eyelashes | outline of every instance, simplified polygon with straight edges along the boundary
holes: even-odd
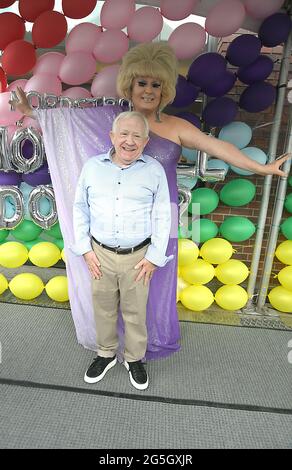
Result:
[[[141,87],[145,87],[147,84],[147,82],[145,81],[138,81],[138,85]],[[154,83],[156,82],[152,83],[152,87],[155,88],[156,88],[156,89],[161,87],[161,84],[159,83]]]

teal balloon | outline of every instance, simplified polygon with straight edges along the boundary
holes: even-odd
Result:
[[[7,218],[11,218],[15,214],[16,208],[15,210],[15,206],[11,198],[5,198],[5,215]]]
[[[242,242],[248,240],[256,232],[256,228],[252,221],[245,217],[237,216],[233,216],[231,217],[227,217],[224,221],[220,226],[219,230],[222,237],[231,242]]]
[[[204,218],[200,218],[193,221],[189,224],[189,231],[191,235],[191,239],[195,242],[199,243],[203,243],[208,240],[217,236],[219,230],[218,226],[214,222],[209,219]]]
[[[237,148],[242,149],[245,147],[247,147],[251,140],[252,136],[252,131],[250,127],[246,123],[239,121],[234,121],[227,125],[222,128],[218,136],[220,140],[226,141],[234,144]]]
[[[254,147],[247,147],[240,150],[251,159],[263,165],[265,165],[267,161],[267,155],[261,149]],[[236,173],[240,175],[244,175],[247,176],[252,175],[255,173],[247,170],[244,170],[233,165],[231,165],[231,169]]]
[[[288,217],[281,225],[280,228],[282,233],[288,240],[292,240],[292,217]]]
[[[292,188],[292,174],[288,179],[288,183]]]
[[[194,149],[190,149],[183,147],[182,148],[182,155],[190,162],[195,162],[197,161],[198,151]]]
[[[34,240],[39,236],[42,231],[42,228],[37,225],[33,222],[28,220],[23,220],[16,228],[11,231],[13,237],[17,239],[17,240],[26,241],[30,241]]]
[[[55,223],[50,229],[46,230],[45,231],[46,234],[54,238],[60,239],[64,238],[62,236],[62,231],[61,233],[59,222]]]
[[[291,193],[287,195],[285,199],[285,208],[288,212],[292,213],[292,193]]]
[[[222,169],[225,171],[225,175],[228,173],[230,166],[225,162],[223,160],[217,159],[213,158],[215,159],[210,159],[208,160],[207,169]]]
[[[177,183],[178,187],[183,186],[187,187],[187,188],[192,190],[196,185],[198,180],[198,178],[197,177],[191,178],[187,177],[177,176]]]
[[[9,231],[4,229],[0,230],[0,243],[4,241],[8,236],[9,235]]]
[[[46,241],[46,240],[39,238],[37,238],[34,240],[23,242],[23,246],[24,244],[29,251],[34,245],[35,245],[42,242]]]
[[[256,192],[256,187],[250,180],[238,178],[231,181],[224,185],[220,192],[220,200],[225,204],[230,206],[237,207],[243,206],[248,204],[254,199]]]
[[[210,213],[217,208],[219,202],[219,198],[217,193],[213,189],[207,188],[197,188],[192,193],[192,199],[189,205],[188,210],[192,215],[205,215]],[[199,207],[196,205],[199,204]],[[192,204],[196,204],[195,206]]]

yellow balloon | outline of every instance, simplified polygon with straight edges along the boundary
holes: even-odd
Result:
[[[0,295],[1,295],[5,292],[8,287],[8,282],[4,275],[0,273]]]
[[[224,263],[218,265],[215,270],[215,274],[218,280],[224,284],[233,285],[242,283],[248,276],[249,272],[248,267],[244,263],[239,260],[234,259],[230,259]]]
[[[205,242],[202,246],[200,252],[201,257],[206,261],[212,264],[220,264],[225,262],[229,260],[233,253],[233,248],[231,244],[227,240],[220,238],[214,238]]]
[[[276,286],[278,287],[273,288],[268,295],[268,297],[269,301],[274,308],[282,312],[288,313],[292,313],[292,294],[291,290],[288,290],[281,286]]]
[[[0,264],[7,268],[16,268],[21,266],[27,261],[28,257],[28,251],[25,246],[18,242],[6,242],[0,246]]]
[[[213,278],[215,274],[215,270],[213,265],[204,260],[200,258],[189,265],[181,267],[181,277],[186,281],[191,284],[197,284],[201,285],[210,282]]]
[[[189,286],[181,291],[180,296],[181,303],[187,308],[194,311],[202,311],[208,308],[214,302],[214,297],[210,289],[204,286]]]
[[[177,283],[177,294],[176,301],[178,302],[180,299],[180,292],[184,289],[189,286],[189,282],[188,284],[183,278],[179,277],[178,276]]]
[[[292,240],[287,240],[283,242],[277,247],[275,254],[276,256],[283,264],[292,265]]]
[[[61,252],[61,257],[62,259],[66,264],[66,260],[64,248],[63,248]]]
[[[245,289],[238,285],[224,285],[218,289],[215,295],[215,300],[218,305],[222,308],[226,310],[232,310],[232,311],[241,309],[245,306],[248,300],[248,295]]]
[[[178,242],[178,263],[179,267],[181,267],[190,264],[197,259],[199,252],[199,250],[197,246],[192,240],[186,239],[179,239]]]
[[[30,273],[22,273],[17,275],[11,280],[9,284],[9,288],[14,295],[19,298],[25,300],[31,300],[39,296],[42,292],[44,288],[44,285],[41,279],[37,275]]]
[[[278,274],[278,279],[281,285],[286,289],[290,291],[292,291],[292,266],[285,266]]]
[[[55,265],[60,259],[60,250],[54,243],[48,242],[40,242],[32,247],[29,252],[29,258],[32,263],[37,266],[46,268]]]
[[[59,302],[64,302],[69,300],[68,289],[68,284],[67,277],[65,276],[57,276],[53,278],[46,284],[45,289],[48,296],[52,299]]]

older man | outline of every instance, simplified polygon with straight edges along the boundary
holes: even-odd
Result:
[[[124,364],[128,371],[132,385],[139,390],[148,388],[148,377],[142,361],[145,355],[147,343],[146,310],[150,278],[157,266],[164,266],[169,260],[165,255],[170,232],[171,220],[171,213],[168,187],[165,173],[160,163],[143,153],[148,140],[149,128],[148,123],[142,114],[135,112],[120,113],[116,118],[110,135],[113,147],[108,153],[93,157],[87,161],[82,170],[77,187],[73,211],[75,240],[73,251],[79,255],[83,255],[92,277],[92,288],[97,336],[98,354],[86,372],[84,378],[87,383],[95,383],[101,380],[105,375],[117,362],[116,353],[119,343],[117,330],[118,310],[120,305],[125,327]]]

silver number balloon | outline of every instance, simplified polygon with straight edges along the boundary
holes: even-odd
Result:
[[[218,181],[222,181],[225,179],[226,171],[223,169],[207,169],[208,160],[208,156],[206,152],[200,151],[199,150],[197,160],[198,164],[197,171],[197,176],[202,180],[207,182]]]
[[[20,190],[15,186],[0,186],[0,229],[12,229],[16,227],[23,220],[24,214],[24,209],[23,196]],[[5,202],[8,197],[12,198],[14,206],[15,206],[15,210],[14,214],[10,217],[6,217],[5,212]]]
[[[16,131],[12,139],[11,144],[11,160],[14,165],[20,172],[25,173],[31,173],[35,171],[40,168],[43,164],[45,159],[45,151],[43,142],[41,134],[35,129],[31,127],[22,129]],[[33,154],[31,158],[27,159],[23,156],[22,149],[22,144],[27,140],[31,140],[33,147]]]
[[[180,226],[184,226],[188,225],[186,220],[184,220],[188,218],[183,217],[188,208],[189,205],[191,201],[191,190],[183,185],[179,185],[178,187],[179,205],[179,224]]]
[[[0,170],[7,172],[8,171],[15,171],[15,169],[11,163],[11,159],[10,150],[8,143],[7,127],[0,127]]]
[[[28,202],[28,206],[32,219],[36,224],[45,229],[48,229],[56,223],[58,219],[57,211],[54,192],[52,185],[40,185],[31,191]],[[51,212],[47,215],[41,214],[40,207],[40,202],[43,197],[47,198],[51,203]]]

